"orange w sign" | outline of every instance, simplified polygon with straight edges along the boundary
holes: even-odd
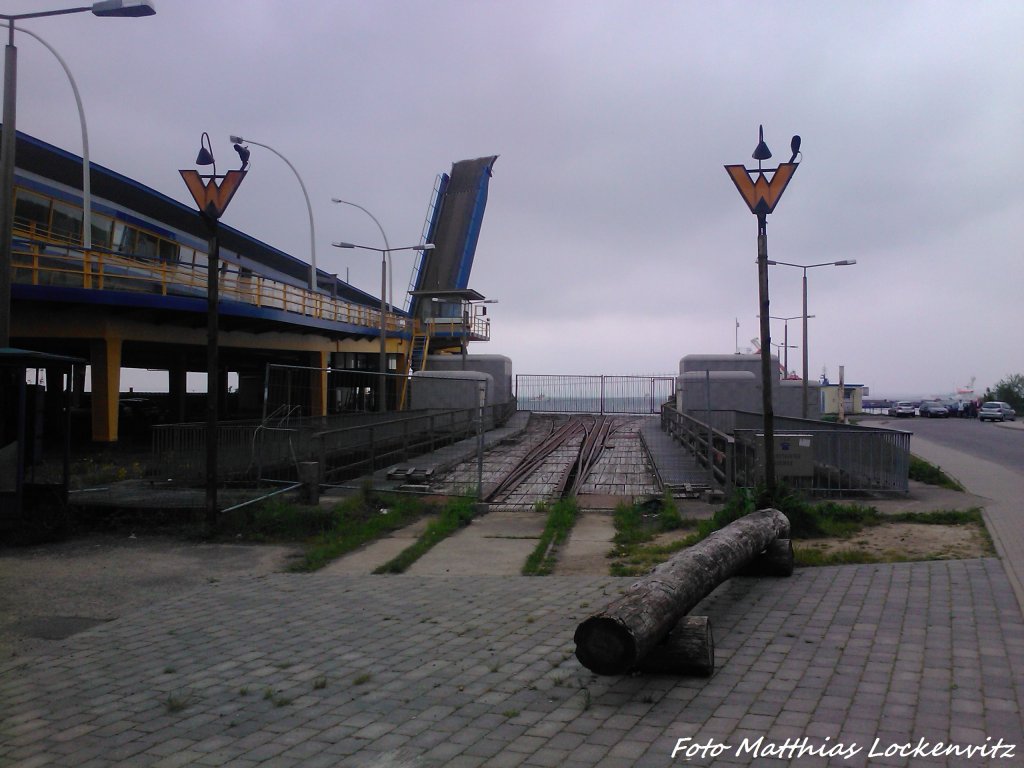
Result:
[[[798,165],[797,163],[780,163],[769,181],[761,170],[756,171],[756,179],[751,178],[751,172],[741,165],[725,165],[726,169],[752,213],[760,216],[769,214],[773,212]]]
[[[216,183],[216,177],[202,176],[195,170],[179,170],[181,175],[201,212],[213,219],[218,220],[224,212],[234,194],[247,172],[239,170],[231,170],[224,175],[220,184]]]

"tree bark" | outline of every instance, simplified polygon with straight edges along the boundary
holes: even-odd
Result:
[[[755,577],[787,577],[792,575],[794,568],[794,553],[791,539],[785,538],[779,538],[769,544],[767,548],[749,564],[739,571],[736,575]]]
[[[704,676],[710,676],[714,671],[715,664],[713,635],[708,617],[700,616],[684,616],[673,628],[665,642],[653,648],[641,661],[638,667],[639,671],[647,673]]]
[[[650,651],[664,639],[681,618],[716,587],[735,574],[778,538],[789,538],[789,521],[779,510],[767,509],[752,513],[735,521],[653,569],[646,577],[632,584],[622,596],[614,601],[603,611],[587,619],[579,625],[574,636],[577,657],[584,666],[599,674],[623,674],[635,668]]]

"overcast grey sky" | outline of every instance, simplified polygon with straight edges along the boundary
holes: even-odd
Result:
[[[1024,2],[573,2],[156,0],[157,16],[139,20],[101,19],[85,14],[21,22],[59,50],[76,77],[88,119],[91,159],[192,205],[177,169],[192,167],[202,131],[209,132],[220,168],[238,167],[228,136],[236,132],[273,147],[297,167],[313,201],[318,265],[377,296],[380,266],[373,253],[333,249],[332,239],[379,246],[380,235],[369,216],[329,201],[338,196],[367,207],[382,222],[392,247],[417,243],[435,177],[458,160],[498,154],[470,286],[501,303],[491,308],[492,341],[472,351],[510,356],[516,373],[675,373],[684,354],[735,352],[735,320],[742,349],[757,335],[756,224],[722,166],[751,161],[760,123],[776,160],[788,160],[790,136],[802,135],[802,163],[768,224],[769,259],[805,264],[856,258],[857,266],[809,270],[810,372],[869,385],[876,395],[947,393],[976,376],[978,391],[1024,368]],[[308,260],[309,223],[299,185],[285,164],[266,150],[252,146],[251,170],[223,221]],[[82,149],[71,87],[53,55],[27,35],[19,35],[18,128],[77,154]],[[771,268],[771,314],[792,317],[802,314],[800,269]],[[395,297],[407,287],[411,259],[395,254]],[[48,2],[6,1],[7,13],[74,5]],[[790,323],[790,344],[801,345],[799,320]],[[773,322],[773,342],[783,342],[783,322]],[[799,369],[800,349],[790,349],[790,368]]]

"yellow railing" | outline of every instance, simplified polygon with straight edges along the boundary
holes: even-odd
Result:
[[[156,259],[133,257],[102,251],[84,251],[80,248],[35,242],[15,242],[12,255],[12,282],[24,284],[180,296],[206,297],[207,269],[189,265],[164,263]],[[375,330],[380,328],[380,310],[350,302],[254,274],[241,274],[235,270],[222,270],[219,285],[220,298],[287,312],[326,321],[351,324]],[[407,319],[392,313],[385,313],[386,329],[393,332],[406,330]]]

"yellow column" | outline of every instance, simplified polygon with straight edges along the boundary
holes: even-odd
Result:
[[[311,365],[319,370],[311,371],[311,416],[327,416],[327,401],[329,354],[329,350],[320,350],[311,353]]]
[[[92,439],[96,442],[116,442],[118,438],[118,409],[122,340],[116,337],[107,337],[92,341],[90,354],[92,398],[91,406],[92,426]]]

